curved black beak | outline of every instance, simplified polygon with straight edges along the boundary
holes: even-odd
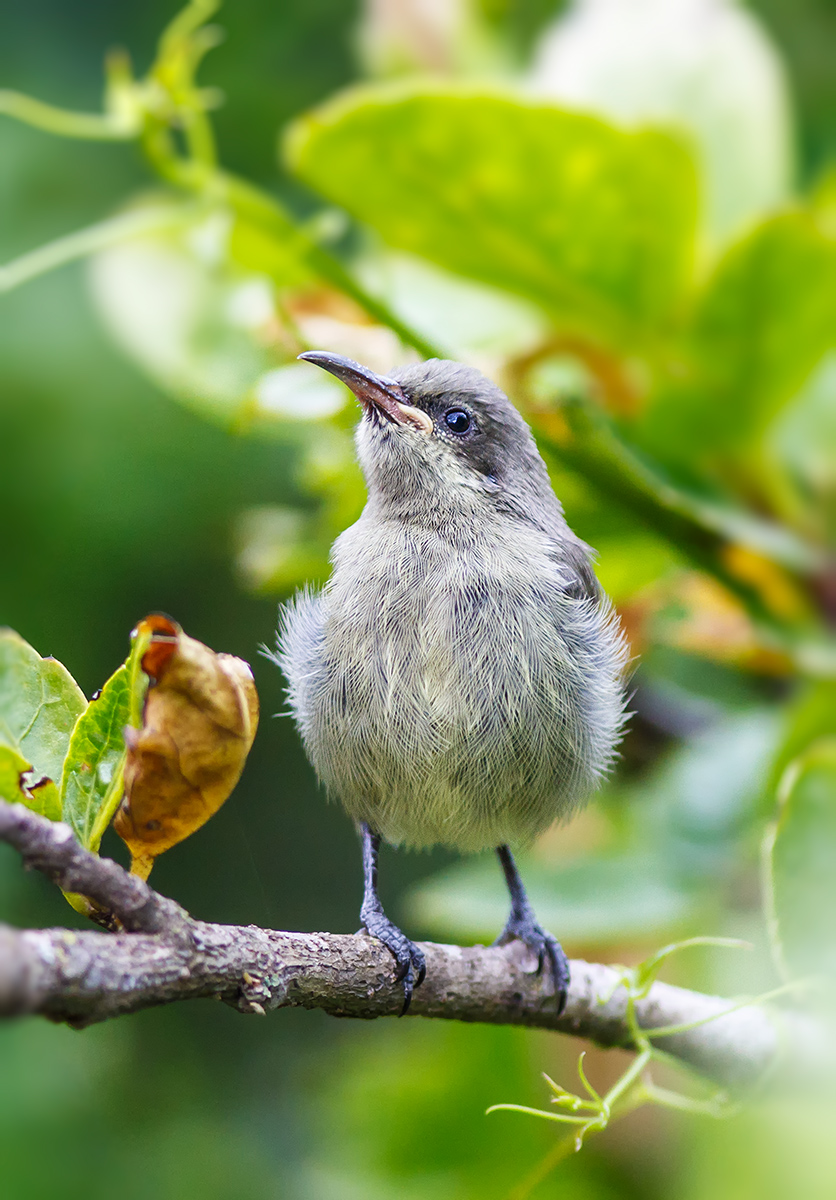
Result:
[[[365,408],[370,406],[396,423],[403,424],[404,420],[397,411],[397,405],[405,402],[404,393],[394,381],[376,374],[368,368],[346,357],[326,351],[309,351],[299,354],[298,358],[323,368],[346,384]]]
[[[395,425],[411,425],[428,431],[432,429],[432,422],[426,414],[408,404],[407,397],[398,383],[390,378],[378,375],[368,368],[344,356],[324,351],[308,351],[297,356],[301,360],[310,362],[326,370],[344,383],[354,394],[367,412],[383,416]]]

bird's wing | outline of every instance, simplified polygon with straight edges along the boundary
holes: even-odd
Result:
[[[601,588],[592,566],[593,550],[575,535],[565,526],[555,544],[554,556],[562,572],[567,578],[564,587],[565,593],[575,599],[600,601],[602,597]]]

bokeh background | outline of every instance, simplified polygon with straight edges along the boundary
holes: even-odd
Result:
[[[267,371],[248,306],[263,303],[265,284],[250,260],[230,275],[184,243],[162,239],[61,268],[0,297],[0,621],[67,665],[89,696],[126,655],[129,629],[150,610],[171,612],[194,637],[252,662],[265,715],[243,779],[231,800],[203,830],[159,861],[153,883],[202,918],[303,930],[353,931],[361,895],[359,856],[350,822],[318,792],[284,707],[281,676],[258,652],[273,637],[278,599],[304,577],[322,577],[326,545],[362,499],[345,450],[352,414],[333,393],[311,394],[319,424],[292,412],[263,431],[239,418],[236,373]],[[4,1195],[22,1200],[124,1197],[129,1200],[398,1197],[432,1200],[505,1195],[690,1198],[829,1194],[826,1163],[801,1187],[796,1172],[818,1134],[810,1114],[748,1115],[721,1125],[655,1111],[637,1112],[536,1184],[537,1169],[556,1141],[553,1126],[514,1115],[482,1115],[491,1102],[544,1103],[541,1070],[569,1084],[578,1046],[531,1032],[414,1022],[337,1023],[316,1012],[279,1012],[262,1021],[206,1002],[145,1013],[80,1033],[30,1020],[0,1028],[0,1153]],[[444,78],[497,79],[618,120],[665,119],[695,137],[704,183],[701,239],[715,250],[816,187],[824,197],[836,145],[836,8],[826,0],[760,0],[744,10],[721,2],[588,4],[571,26],[554,0],[476,0],[458,3],[230,0],[218,17],[227,34],[201,73],[227,96],[215,117],[221,161],[280,197],[299,220],[318,218],[339,257],[389,285],[432,338],[453,309],[465,311],[461,356],[507,372],[543,340],[543,314],[477,284],[438,279],[413,259],[386,260],[374,238],[338,215],[279,163],[276,135],[292,119],[355,81],[431,72]],[[557,456],[550,462],[571,523],[601,550],[601,575],[622,609],[639,660],[623,764],[600,802],[568,830],[550,832],[526,863],[538,909],[571,953],[631,962],[675,936],[700,933],[749,935],[759,948],[750,956],[694,954],[669,976],[709,990],[755,991],[775,984],[758,900],[758,848],[781,768],[815,734],[834,732],[834,691],[818,658],[808,672],[763,644],[724,591],[591,481],[582,461],[572,470]],[[836,387],[832,365],[822,353],[740,453],[713,462],[699,485],[825,550],[833,533]],[[63,140],[0,117],[0,261],[92,223],[158,184],[134,145]],[[145,71],[172,3],[32,0],[2,13],[0,84],[79,111],[99,107],[104,52],[122,44]],[[413,935],[487,940],[501,927],[505,903],[500,875],[487,860],[463,865],[448,855],[383,852],[382,891],[389,910]],[[316,294],[293,311],[304,342],[351,350],[382,367],[409,349]],[[768,610],[818,638],[834,601],[826,578],[811,583],[758,558],[737,576],[755,585]],[[77,923],[62,897],[0,846],[1,917],[21,925]],[[526,383],[528,402],[549,433],[545,395],[584,392],[591,365],[562,345]],[[160,298],[141,281],[158,269],[187,306],[208,295],[206,323],[184,351],[175,313],[165,328],[149,318]],[[593,1053],[587,1069],[604,1084],[625,1064],[622,1055]],[[672,450],[665,468],[677,484],[695,484],[693,466]],[[637,424],[635,436],[664,456],[666,435]],[[712,19],[726,31],[703,43],[693,32]],[[232,384],[216,393],[210,380],[231,363]],[[103,851],[125,859],[112,834]]]

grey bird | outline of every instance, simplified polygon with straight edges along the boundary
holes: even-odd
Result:
[[[537,923],[509,847],[527,845],[556,820],[566,820],[584,802],[612,763],[624,721],[625,639],[590,566],[591,551],[569,528],[528,425],[502,391],[476,370],[453,361],[433,360],[403,367],[386,377],[337,354],[316,351],[299,355],[343,380],[363,406],[355,441],[369,496],[361,517],[333,543],[331,579],[321,592],[302,591],[282,612],[276,658],[286,675],[291,708],[319,779],[356,822],[362,837],[365,887],[360,921],[391,950],[404,991],[404,1013],[425,974],[424,954],[385,915],[376,888],[380,840],[421,848],[437,844],[471,852],[496,848],[511,896],[511,914],[497,944],[520,938],[551,969],[559,1011],[564,1007],[570,974],[559,942]]]

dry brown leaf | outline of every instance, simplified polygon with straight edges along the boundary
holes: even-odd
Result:
[[[151,642],[140,664],[151,680],[144,706],[142,729],[126,729],[127,758],[124,772],[125,794],[112,825],[131,851],[133,873],[146,879],[156,857],[194,832],[220,808],[238,782],[258,725],[258,698],[249,664],[229,654],[219,654],[184,633],[175,621],[155,613],[139,623],[138,630],[151,632]]]

